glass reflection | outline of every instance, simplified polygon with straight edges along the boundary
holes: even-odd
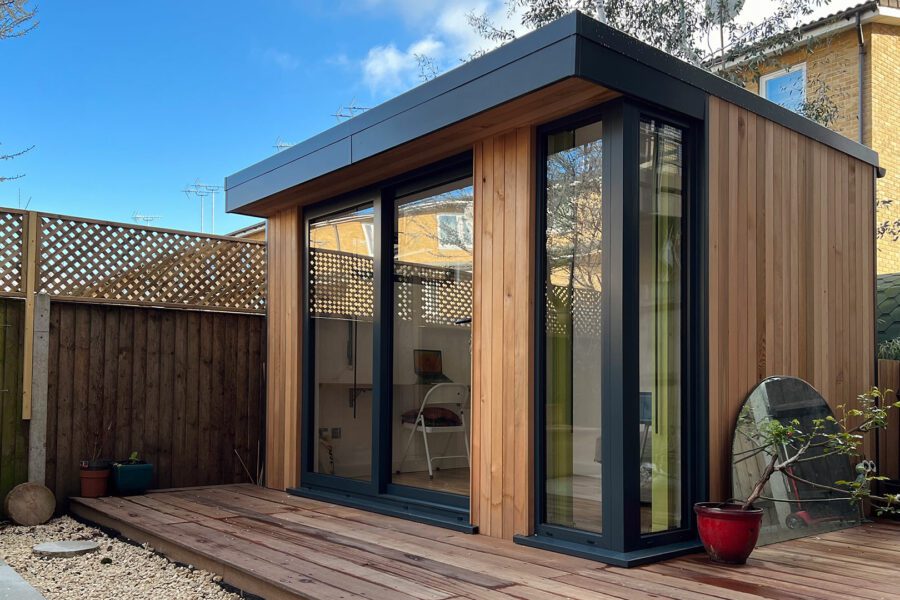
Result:
[[[602,531],[601,480],[601,357],[600,304],[602,289],[602,167],[603,163],[602,122],[554,134],[547,138],[546,182],[546,279],[545,283],[546,305],[546,403],[545,407],[546,477],[546,523],[598,532]]]
[[[368,204],[312,221],[309,226],[309,271],[308,294],[311,336],[313,347],[314,408],[315,430],[317,436],[313,472],[365,480],[371,479],[372,436],[373,306],[373,206]]]
[[[640,126],[639,296],[640,404],[639,440],[640,444],[641,533],[655,533],[681,527],[682,503],[681,377],[682,313],[682,279],[683,165],[682,130],[653,121],[643,121]]]
[[[393,483],[461,495],[469,494],[469,455],[473,238],[473,189],[470,177],[397,199],[395,218],[396,233],[393,264],[394,298],[393,349]]]

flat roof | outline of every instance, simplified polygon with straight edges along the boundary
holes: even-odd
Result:
[[[548,25],[523,36],[330,129],[225,178],[227,211],[254,214],[254,205],[271,196],[389,150],[567,78],[578,77],[622,93],[697,118],[705,117],[707,96],[712,94],[876,167],[879,155],[869,148],[706,71],[641,42],[576,10]]]

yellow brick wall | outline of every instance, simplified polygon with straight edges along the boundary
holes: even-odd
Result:
[[[806,62],[807,98],[812,98],[817,90],[817,81],[822,80],[826,83],[831,100],[836,104],[838,111],[837,117],[830,127],[846,136],[858,141],[858,53],[856,33],[851,29],[818,42],[809,49],[805,47],[777,57],[768,65],[760,70],[761,75]],[[755,93],[759,92],[759,83],[748,75],[747,88]]]
[[[879,221],[900,219],[900,27],[877,23],[872,25],[870,41],[870,51],[867,57],[871,71],[871,108],[869,112],[872,119],[870,125],[872,138],[871,146],[879,153],[880,163],[887,171],[886,176],[877,182],[877,195],[879,200],[891,199],[892,205],[879,211]],[[900,273],[900,241],[895,242],[891,238],[878,241],[878,273]]]
[[[877,196],[879,200],[892,199],[895,204],[879,210],[878,221],[900,219],[900,101],[900,27],[888,24],[876,23],[863,26],[868,47],[863,83],[863,142],[879,152],[881,165],[887,169],[887,176],[877,181]],[[807,97],[811,98],[817,91],[817,79],[825,80],[830,98],[837,106],[838,114],[831,128],[852,139],[859,141],[858,78],[858,51],[856,30],[849,29],[807,48],[794,50],[774,59],[772,63],[760,71],[761,75],[806,61],[807,77]],[[878,241],[877,273],[900,273],[900,240],[884,239]],[[758,83],[751,74],[746,74],[746,88],[758,94]]]

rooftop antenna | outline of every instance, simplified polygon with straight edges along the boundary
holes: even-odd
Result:
[[[744,4],[744,0],[706,0],[706,7],[707,15],[715,19],[719,27],[720,47],[720,66],[723,70],[725,66],[725,42],[724,35],[725,25],[733,20],[740,12]]]
[[[139,211],[135,211],[132,215],[132,220],[139,224],[144,224],[142,225],[148,226],[152,223],[161,219],[162,219],[162,215],[155,215],[143,214]]]
[[[283,141],[281,137],[278,137],[275,142],[274,146],[273,146],[277,153],[282,151],[295,145],[297,143]]]
[[[200,200],[200,233],[204,232],[204,200],[207,196],[211,198],[211,233],[215,234],[215,212],[216,194],[223,191],[224,188],[220,185],[203,184],[198,178],[194,183],[187,186],[183,191],[189,199],[193,195]]]
[[[342,121],[350,119],[370,109],[367,107],[361,106],[356,103],[355,97],[348,105],[339,107],[337,112],[332,115],[339,121]]]

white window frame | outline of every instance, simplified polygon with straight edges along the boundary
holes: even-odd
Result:
[[[803,101],[806,102],[807,84],[807,71],[806,62],[801,62],[786,68],[771,72],[761,76],[759,80],[759,95],[764,98],[769,99],[766,92],[767,87],[766,83],[771,80],[794,72],[799,69],[802,73]]]
[[[370,256],[374,256],[374,222],[369,221],[361,223],[368,251]]]
[[[469,249],[472,247],[471,243],[467,244],[467,242],[471,242],[471,238],[467,240],[462,228],[463,224],[466,220],[466,215],[462,213],[439,213],[436,217],[438,240],[438,245],[440,250],[453,249]],[[447,217],[453,217],[457,224],[457,234],[461,244],[446,243],[442,240],[440,223],[441,219]]]

